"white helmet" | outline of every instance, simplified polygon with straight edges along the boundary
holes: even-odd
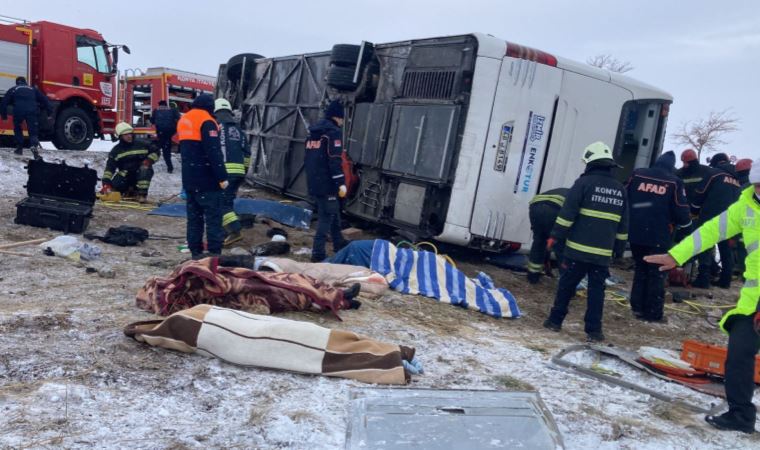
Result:
[[[595,161],[604,160],[608,160],[611,164],[615,165],[612,151],[609,146],[604,143],[599,141],[593,143],[586,147],[583,154],[582,161],[586,164]]]
[[[118,138],[119,137],[126,134],[130,134],[134,132],[134,130],[132,126],[125,122],[121,122],[116,125],[115,130],[115,134]]]
[[[219,98],[215,100],[214,105],[215,106],[214,111],[215,112],[226,109],[227,110],[232,111],[232,109],[231,105],[228,100],[227,100],[223,98]]]

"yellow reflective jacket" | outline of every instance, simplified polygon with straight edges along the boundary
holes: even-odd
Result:
[[[756,312],[760,295],[760,288],[758,284],[760,279],[760,253],[758,249],[760,245],[760,205],[754,198],[754,187],[750,186],[743,191],[738,201],[734,203],[725,211],[705,223],[685,239],[671,249],[669,253],[680,265],[700,253],[711,249],[719,242],[728,239],[741,233],[745,243],[747,254],[745,262],[744,282],[737,305],[723,316],[720,322],[721,329],[726,332],[725,325],[727,318],[736,315],[752,315]]]

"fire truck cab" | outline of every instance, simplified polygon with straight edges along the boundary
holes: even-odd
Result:
[[[14,84],[16,76],[25,76],[30,84],[41,90],[50,100],[54,107],[54,113],[51,121],[41,113],[40,128],[40,140],[50,140],[58,149],[86,150],[95,136],[102,138],[113,133],[116,119],[116,93],[118,46],[107,43],[101,34],[94,30],[77,28],[45,21],[29,22],[5,19],[6,24],[0,24],[0,97]],[[13,134],[12,118],[0,123],[0,135],[8,137]],[[124,47],[124,51],[129,53],[128,47]]]
[[[188,111],[193,100],[199,95],[205,93],[213,94],[216,82],[215,77],[173,69],[160,67],[149,68],[146,72],[127,70],[127,74],[120,81],[120,104],[120,121],[124,121],[132,125],[137,133],[155,135],[155,130],[151,117],[153,112],[162,100],[177,108],[181,114]]]

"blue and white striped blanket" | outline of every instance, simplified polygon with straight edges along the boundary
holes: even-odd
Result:
[[[388,241],[378,239],[374,242],[370,268],[384,276],[388,282],[391,289],[405,294],[420,295],[437,299],[441,302],[480,312],[498,318],[516,318],[521,315],[514,296],[507,290],[495,287],[490,277],[481,271],[475,279],[470,279],[439,255],[429,252],[396,247]]]

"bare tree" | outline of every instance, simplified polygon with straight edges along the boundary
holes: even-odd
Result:
[[[587,64],[613,72],[620,73],[625,73],[634,69],[633,65],[628,61],[621,61],[609,54],[600,54],[587,59]]]
[[[671,140],[678,144],[686,145],[692,147],[697,153],[700,159],[703,151],[708,153],[717,151],[719,146],[727,144],[723,139],[724,135],[738,130],[739,119],[734,116],[730,109],[720,111],[711,111],[707,117],[693,120],[683,123],[678,131],[671,136]]]

